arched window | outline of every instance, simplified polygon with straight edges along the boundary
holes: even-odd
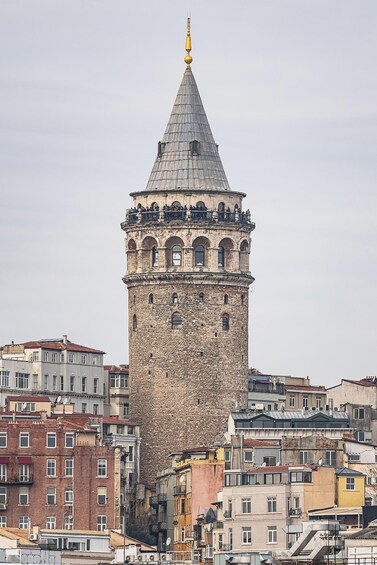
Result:
[[[175,266],[181,266],[182,256],[182,251],[180,246],[178,245],[174,245],[172,249],[172,265]]]
[[[133,316],[133,321],[132,328],[133,326],[133,331],[136,331],[137,327],[137,317],[135,313]]]
[[[218,251],[218,266],[221,267],[225,267],[225,250],[224,246],[219,246]]]
[[[199,294],[199,303],[204,303],[204,293],[202,292],[200,293]]]
[[[228,296],[226,293],[224,296],[224,304],[228,304],[229,300]]]
[[[225,208],[225,204],[222,202],[220,202],[218,206],[218,219],[221,220],[219,221],[224,220]]]
[[[172,314],[171,321],[171,326],[173,330],[177,329],[181,329],[182,325],[182,319],[179,313],[177,312],[176,312]]]
[[[206,208],[204,202],[200,201],[198,202],[197,202],[196,206],[198,206],[196,207],[200,209],[204,209]]]
[[[177,293],[173,293],[172,296],[172,303],[174,304],[178,304],[178,297]]]
[[[155,211],[159,209],[158,204],[155,202],[153,202],[150,207],[152,209],[150,210],[155,210]]]
[[[204,266],[205,260],[205,249],[203,245],[199,245],[195,247],[195,266]]]
[[[174,201],[171,206],[173,207],[171,208],[180,208],[182,207],[180,202],[178,201]]]
[[[153,304],[154,298],[152,293],[150,294],[149,295],[148,302],[149,304]]]
[[[153,246],[152,249],[152,266],[158,266],[158,250],[157,246]]]
[[[229,330],[229,315],[226,313],[225,312],[222,316],[222,330],[227,331]]]

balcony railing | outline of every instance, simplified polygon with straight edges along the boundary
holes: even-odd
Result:
[[[220,544],[219,549],[221,551],[232,551],[232,544]]]
[[[224,223],[236,223],[250,226],[251,230],[255,230],[255,223],[250,221],[250,212],[234,212],[228,211],[220,212],[217,210],[211,210],[199,208],[181,208],[165,207],[164,209],[158,210],[132,209],[127,211],[125,220],[121,225],[122,229],[126,229],[128,225],[145,224],[167,222],[181,222],[185,221],[189,222]]]
[[[178,485],[174,486],[174,495],[182,495],[186,494],[186,485]]]
[[[5,485],[29,485],[33,484],[33,476],[34,475],[31,474],[27,475],[9,475],[5,478],[4,476],[0,478],[0,484]]]

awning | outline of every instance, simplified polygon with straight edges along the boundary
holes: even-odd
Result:
[[[8,464],[10,459],[9,457],[3,456],[1,457],[0,458],[0,464]]]
[[[21,464],[27,464],[29,465],[33,463],[32,457],[26,456],[21,456],[23,457],[18,457],[18,463]]]

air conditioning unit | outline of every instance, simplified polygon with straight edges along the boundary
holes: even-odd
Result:
[[[154,561],[155,560],[155,556],[154,555],[150,555],[149,557],[149,561]]]
[[[38,534],[30,534],[29,536],[29,540],[32,541],[37,541],[38,539]]]
[[[137,559],[139,562],[143,561],[143,556],[142,555],[138,555],[137,558]]]
[[[160,560],[163,561],[171,561],[171,555],[167,554],[160,554]]]

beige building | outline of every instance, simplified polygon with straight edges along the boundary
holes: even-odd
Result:
[[[296,410],[300,409],[307,410],[315,410],[326,409],[327,401],[327,394],[325,386],[317,386],[294,384],[285,384],[286,399],[285,408],[288,410]]]

